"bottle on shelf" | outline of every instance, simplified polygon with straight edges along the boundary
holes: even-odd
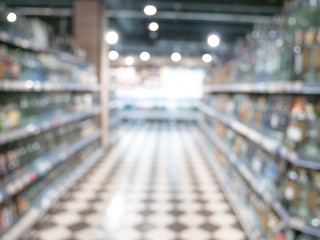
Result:
[[[286,209],[288,209],[290,213],[294,213],[294,210],[298,207],[301,188],[301,187],[298,181],[298,171],[296,167],[292,165],[288,170],[287,172],[285,181],[283,182],[283,186],[281,187],[282,193],[282,200]]]
[[[297,97],[294,99],[293,106],[291,112],[291,117],[289,125],[286,132],[286,139],[285,143],[290,150],[295,150],[306,140],[307,134],[307,130],[308,126],[306,113],[305,110],[306,98],[304,97]]]
[[[311,218],[308,220],[310,220],[310,224],[315,227],[320,227],[320,175],[319,171],[315,170],[310,170],[310,179],[311,177],[310,185],[311,185],[308,196],[308,206]]]
[[[298,173],[298,178],[299,190],[300,188],[298,199],[298,203],[297,207],[292,209],[296,216],[298,216],[303,219],[303,220],[308,221],[310,217],[308,200],[310,189],[310,181],[309,176],[306,169],[302,168],[299,168]]]
[[[299,154],[308,158],[315,159],[317,159],[320,155],[320,150],[317,139],[319,134],[318,131],[319,120],[317,116],[315,111],[314,106],[312,103],[308,103],[305,105],[305,109],[306,117],[308,122],[308,126],[306,136],[307,140],[306,140],[305,144],[298,149]]]

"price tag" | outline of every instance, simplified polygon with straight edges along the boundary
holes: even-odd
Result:
[[[8,195],[13,195],[16,191],[16,187],[14,183],[11,183],[7,184],[6,188],[8,193],[10,194]]]
[[[301,219],[294,217],[293,216],[290,220],[290,225],[294,228],[299,229],[303,229],[306,225],[306,223]]]
[[[277,143],[269,139],[264,139],[264,140],[263,144],[266,149],[270,152],[274,152],[277,147]]]
[[[303,134],[301,129],[297,127],[293,126],[289,126],[287,130],[287,135],[289,139],[295,142],[300,142],[302,140]]]

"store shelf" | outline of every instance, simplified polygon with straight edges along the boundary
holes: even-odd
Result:
[[[153,110],[145,111],[133,110],[131,111],[120,111],[120,117],[121,119],[140,120],[188,120],[193,121],[197,120],[197,112],[195,111],[169,111]]]
[[[48,130],[53,129],[66,124],[91,116],[98,115],[101,111],[100,107],[95,107],[85,111],[75,112],[67,115],[61,116],[61,114],[58,116],[51,116],[42,118],[39,122],[35,123],[31,123],[25,126],[20,127],[9,132],[0,134],[0,145],[21,139],[29,136],[36,135],[40,133]]]
[[[295,152],[291,151],[281,144],[280,143],[265,136],[261,133],[254,129],[253,129],[237,120],[206,105],[202,103],[200,103],[198,108],[200,111],[213,118],[215,118],[222,122],[227,126],[237,132],[246,137],[251,141],[257,144],[267,151],[273,154],[279,154],[281,157],[297,166],[312,169],[320,170],[320,161],[316,161],[308,160],[302,158]]]
[[[21,177],[15,179],[15,172],[8,176],[5,181],[7,185],[0,189],[0,204],[7,198],[17,193],[33,182],[44,176],[51,170],[59,164],[64,161],[68,159],[77,152],[82,149],[89,144],[99,138],[101,134],[101,130],[97,130],[89,135],[77,141],[71,145],[67,146],[63,145],[56,148],[34,160],[29,166],[24,166],[25,170],[21,176]]]
[[[71,54],[59,51],[59,50],[48,49],[38,48],[33,45],[31,41],[17,37],[12,37],[7,33],[3,31],[0,31],[0,43],[3,43],[8,45],[14,47],[29,51],[40,53],[47,53],[55,55],[58,58],[64,61],[71,62],[71,63],[80,64],[84,62]]]
[[[313,236],[320,237],[320,229],[309,225],[301,219],[295,217],[291,217],[283,205],[277,200],[276,196],[274,196],[258,182],[252,173],[238,158],[230,149],[207,125],[203,120],[199,120],[199,125],[202,130],[208,137],[223,153],[229,160],[242,176],[246,180],[250,186],[264,201],[272,207],[275,212],[283,221],[286,225],[293,229],[295,229]]]
[[[87,158],[86,162],[83,163],[76,168],[71,170],[66,174],[47,188],[45,192],[39,196],[38,200],[31,206],[24,216],[22,216],[18,222],[4,234],[1,239],[6,240],[18,239],[29,229],[48,211],[50,207],[54,205],[80,178],[92,168],[94,164],[102,158],[104,152],[102,149],[98,149]]]
[[[206,157],[211,168],[218,180],[220,186],[228,200],[241,224],[246,233],[250,240],[263,240],[262,233],[261,231],[249,217],[246,211],[246,207],[242,205],[240,200],[236,194],[236,190],[232,189],[232,185],[228,183],[228,179],[222,168],[216,160],[213,155],[210,148],[207,146],[207,142],[204,140],[202,136],[195,136],[195,139],[198,139],[199,145]],[[199,121],[200,127],[202,127],[201,121]],[[207,133],[203,127],[203,132]]]
[[[96,92],[100,90],[99,84],[96,84],[88,86],[83,84],[75,83],[68,83],[48,82],[44,82],[28,80],[27,81],[21,80],[1,80],[0,83],[0,92],[49,92],[68,91],[91,92],[89,91]]]
[[[256,82],[250,83],[238,83],[220,84],[216,84],[204,86],[203,91],[205,93],[248,93],[269,94],[307,94],[305,95],[312,94],[320,94],[320,88],[319,84],[314,83],[314,84],[305,83],[301,82],[291,82],[272,82],[254,83]]]
[[[108,106],[109,108],[109,110],[117,109],[119,105],[117,100],[116,100],[109,102]]]

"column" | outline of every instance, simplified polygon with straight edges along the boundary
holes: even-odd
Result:
[[[109,75],[108,77],[109,69],[109,64],[107,56],[108,48],[107,44],[104,39],[104,34],[107,27],[107,21],[105,8],[103,0],[74,0],[73,3],[74,16],[73,21],[73,28],[75,40],[78,46],[84,49],[87,53],[87,60],[96,66],[101,87],[100,92],[100,104],[102,109],[100,121],[102,132],[101,144],[104,148],[108,146],[108,117],[109,111],[108,111]]]

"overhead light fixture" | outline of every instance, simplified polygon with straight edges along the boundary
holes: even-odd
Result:
[[[154,22],[151,22],[148,27],[150,31],[154,31],[153,32],[158,30],[159,28],[159,27],[158,23]]]
[[[212,34],[208,36],[207,41],[209,45],[210,46],[215,48],[216,47],[220,44],[220,37],[216,34]]]
[[[176,52],[174,52],[173,54],[172,52],[171,59],[172,61],[177,62],[181,61],[181,57],[182,58],[180,53]]]
[[[144,7],[144,13],[149,16],[155,15],[157,12],[157,8],[155,6],[151,5],[148,5]]]
[[[15,13],[14,12],[10,12],[7,16],[7,21],[12,23],[16,21],[17,17]]]
[[[142,52],[140,55],[140,59],[143,61],[148,61],[150,58],[150,54],[147,52]]]
[[[108,55],[109,59],[113,61],[117,60],[119,56],[119,53],[117,51],[113,50],[109,52]]]
[[[211,55],[209,54],[204,54],[202,57],[202,61],[206,63],[210,63],[212,60],[213,59]]]
[[[127,56],[125,59],[125,64],[128,65],[133,65],[134,63],[134,58],[131,56]]]
[[[107,32],[105,36],[105,39],[107,43],[113,45],[117,43],[119,39],[119,36],[117,32],[113,30],[108,32]]]

